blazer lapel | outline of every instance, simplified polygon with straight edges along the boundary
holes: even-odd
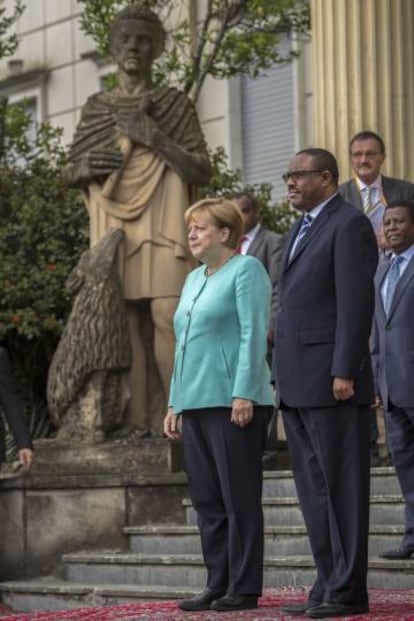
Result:
[[[329,201],[322,211],[316,218],[312,224],[308,232],[300,241],[298,245],[295,249],[295,252],[290,261],[288,266],[292,265],[303,252],[304,250],[312,241],[318,234],[320,230],[324,225],[327,220],[336,207],[336,199],[339,197],[335,196],[331,201]]]
[[[363,210],[363,205],[362,200],[361,193],[359,190],[357,182],[355,178],[353,178],[350,182],[350,193],[351,197],[350,202],[353,205],[358,206],[359,210]]]
[[[257,253],[257,251],[260,246],[263,242],[264,232],[262,227],[261,225],[256,234],[249,247],[248,246],[247,254],[255,256]]]
[[[297,235],[301,225],[301,221],[299,218],[295,223],[288,234],[284,246],[281,262],[281,272],[285,271],[290,265],[289,258],[292,246],[295,239]]]
[[[379,265],[376,273],[374,281],[376,293],[377,301],[377,306],[383,319],[386,319],[385,311],[383,301],[381,294],[381,291],[384,279],[388,271],[390,263],[389,260],[383,260]]]
[[[395,311],[404,292],[407,286],[414,276],[414,257],[412,257],[407,266],[403,274],[398,281],[391,303],[390,312],[389,310],[388,319],[390,319]]]

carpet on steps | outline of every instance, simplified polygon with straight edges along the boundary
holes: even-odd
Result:
[[[259,608],[255,610],[233,612],[222,614],[215,612],[204,611],[197,613],[183,612],[178,609],[176,601],[152,601],[96,607],[82,608],[63,611],[28,613],[10,613],[0,607],[0,621],[154,621],[217,621],[221,619],[225,621],[273,621],[290,618],[280,612],[280,606],[287,603],[302,601],[306,598],[306,589],[279,588],[281,589],[267,589],[259,602]],[[414,589],[410,590],[370,590],[370,614],[348,617],[354,621],[365,619],[371,621],[414,621]]]

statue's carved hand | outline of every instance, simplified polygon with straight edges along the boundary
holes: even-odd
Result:
[[[98,176],[107,176],[116,170],[122,165],[124,157],[120,152],[108,150],[93,150],[88,153],[87,158],[87,166],[91,177]]]
[[[117,128],[120,133],[129,137],[133,142],[142,144],[151,147],[155,146],[160,132],[158,124],[154,120],[153,118],[139,110],[132,113],[128,111],[122,110],[117,113]]]

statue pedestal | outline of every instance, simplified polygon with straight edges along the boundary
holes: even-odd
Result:
[[[148,477],[158,477],[183,470],[182,445],[178,442],[171,442],[163,437],[162,438],[144,439],[107,441],[99,444],[89,444],[69,445],[49,440],[39,440],[35,442],[35,458],[30,478],[43,479],[52,479],[56,476],[61,477],[91,476],[104,478],[122,476],[124,480],[136,481]]]
[[[122,441],[107,442],[99,445],[66,446],[46,439],[35,443],[35,462],[29,474],[14,478],[0,479],[1,502],[0,507],[0,548],[2,552],[0,563],[0,580],[19,579],[47,574],[58,570],[62,553],[89,549],[126,549],[126,539],[123,533],[124,526],[158,523],[184,523],[182,500],[188,494],[185,474],[181,470],[181,445],[164,439],[140,439],[133,444]]]

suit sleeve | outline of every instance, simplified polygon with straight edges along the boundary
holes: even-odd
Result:
[[[30,435],[24,420],[24,406],[19,395],[15,381],[12,374],[8,354],[5,348],[0,347],[0,399],[2,408],[9,426],[12,432],[17,445],[19,449],[28,448],[32,447]]]
[[[284,244],[284,238],[281,236],[275,236],[270,247],[268,264],[269,268],[269,274],[272,288],[271,303],[271,308],[269,325],[269,329],[272,330],[275,324],[278,302],[278,292],[280,275],[282,252]]]
[[[267,334],[269,322],[269,318],[271,291],[271,285],[269,277],[265,269],[258,260],[253,258],[242,266],[236,277],[236,307],[240,330],[240,341],[237,367],[232,394],[233,398],[242,398],[255,401],[257,387],[262,385],[267,351]]]
[[[334,258],[333,262],[335,283],[337,324],[336,323],[335,346],[331,373],[332,377],[356,378],[364,364],[370,363],[367,359],[369,352],[369,339],[374,309],[374,286],[373,281],[378,261],[378,253],[375,236],[369,220],[363,214],[347,219],[338,227],[334,248]]]

